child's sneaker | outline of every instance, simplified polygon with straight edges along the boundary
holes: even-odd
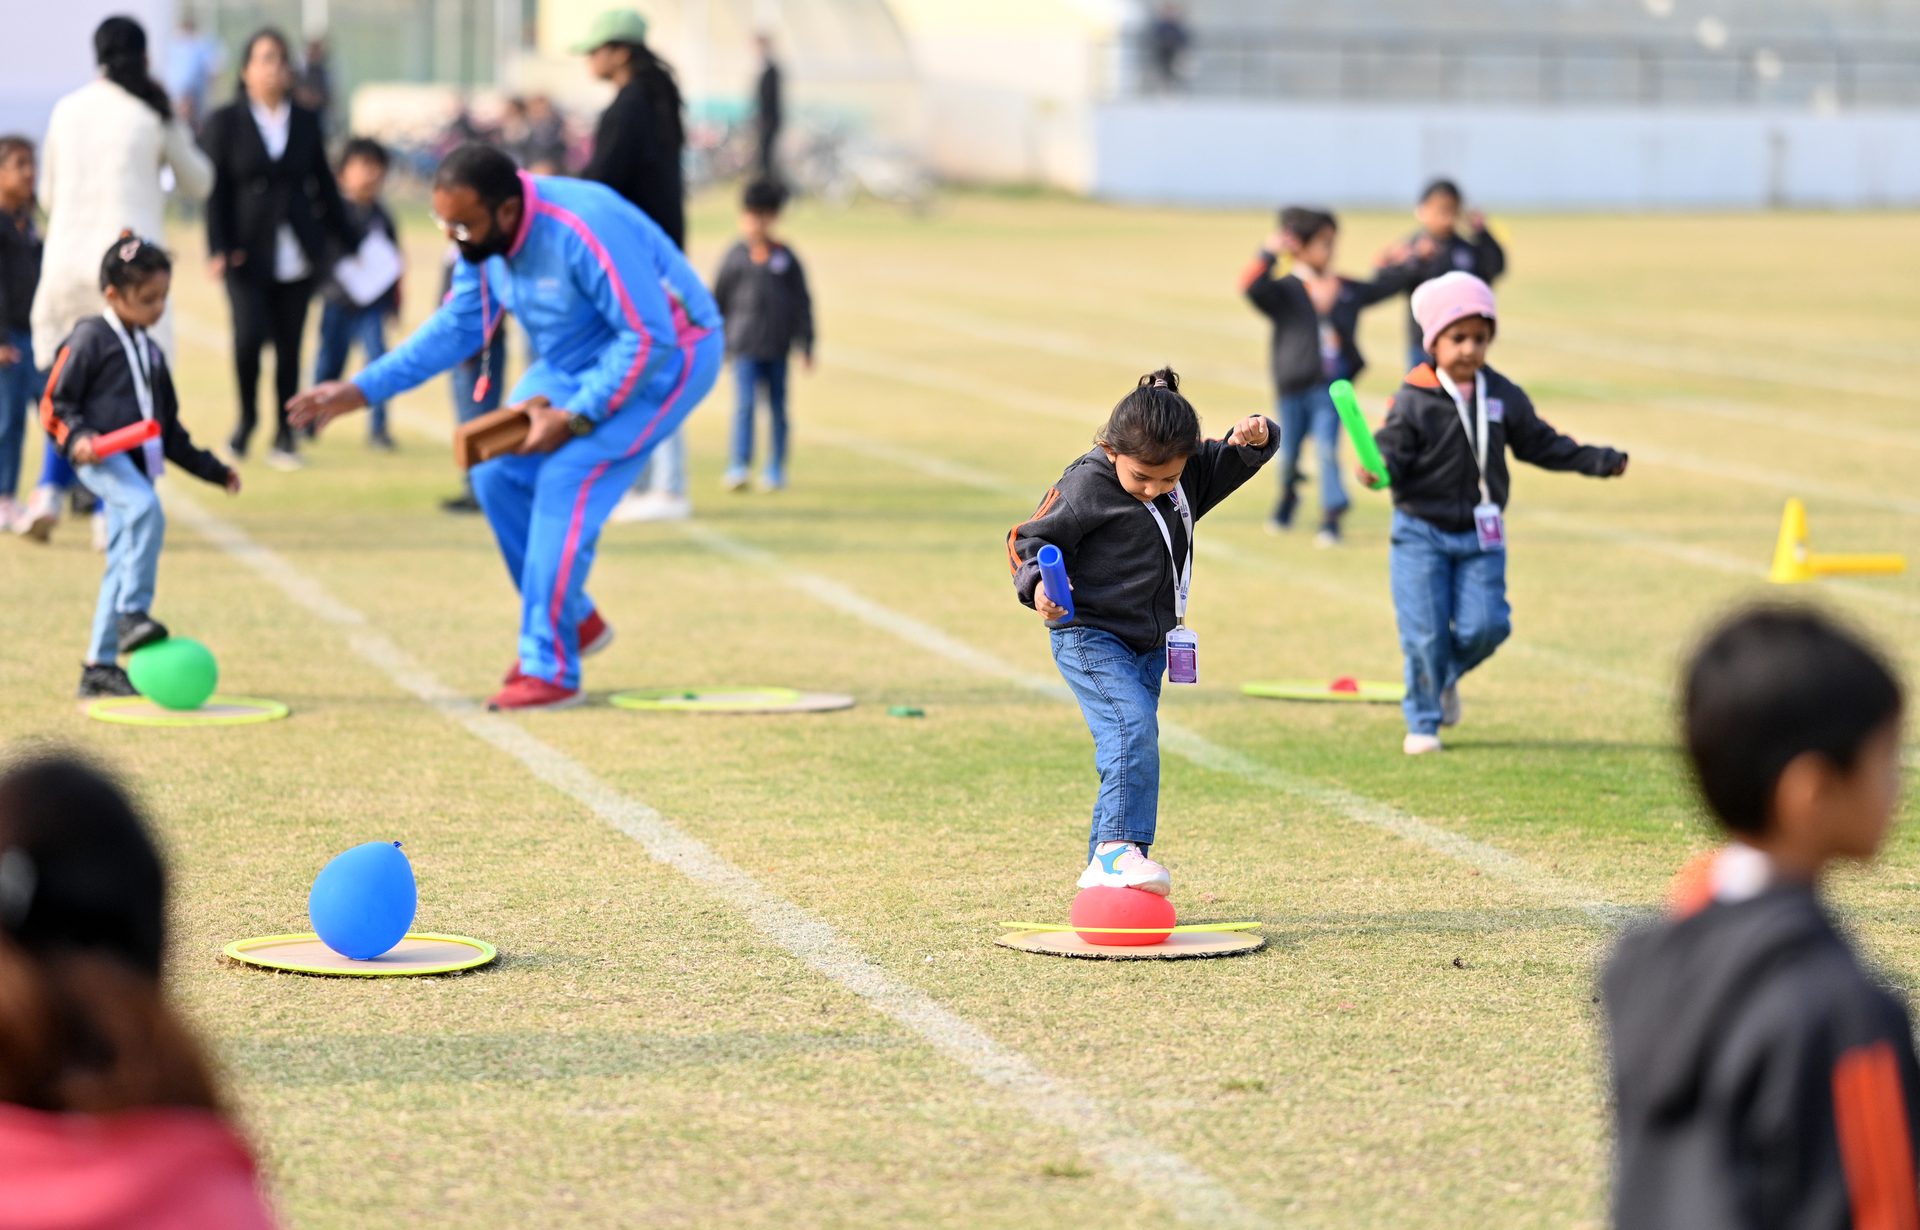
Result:
[[[1444,748],[1438,735],[1413,733],[1408,733],[1403,739],[1403,751],[1406,755],[1415,756],[1441,752]]]
[[[118,650],[123,655],[132,653],[139,649],[168,638],[169,633],[166,627],[155,620],[145,611],[123,613],[117,619]]]
[[[1078,887],[1123,887],[1134,888],[1164,896],[1170,893],[1170,874],[1166,868],[1146,856],[1134,842],[1104,842],[1096,846],[1094,856],[1078,880]]]
[[[85,664],[77,692],[77,696],[82,699],[115,698],[137,696],[137,692],[124,670],[114,663],[101,664]]]
[[[47,543],[60,515],[58,488],[39,484],[34,488],[22,510],[14,520],[12,527],[17,534],[37,543]]]
[[[1457,682],[1444,689],[1440,696],[1441,717],[1440,722],[1441,727],[1450,727],[1458,725],[1462,716],[1462,705]]]
[[[759,491],[768,494],[782,492],[786,487],[787,483],[783,474],[770,472],[762,475],[757,485]]]
[[[1341,534],[1337,523],[1330,522],[1324,525],[1317,531],[1314,541],[1316,548],[1326,549],[1335,548],[1341,545]]]
[[[747,470],[741,469],[735,469],[727,472],[723,480],[723,488],[730,493],[744,493],[750,489],[750,476]]]

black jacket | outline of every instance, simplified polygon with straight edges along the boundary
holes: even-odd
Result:
[[[1395,507],[1451,533],[1474,529],[1472,510],[1480,502],[1478,466],[1457,406],[1430,365],[1423,364],[1408,374],[1375,438],[1389,473]],[[1524,390],[1491,368],[1485,368],[1488,424],[1487,484],[1494,502],[1505,508],[1510,494],[1506,449],[1522,460],[1548,470],[1579,472],[1592,477],[1612,477],[1626,460],[1625,454],[1608,447],[1582,445],[1560,433],[1539,417]]]
[[[1380,270],[1372,281],[1362,282],[1342,277],[1334,304],[1323,321],[1300,278],[1292,273],[1277,279],[1270,276],[1277,257],[1262,250],[1242,274],[1242,289],[1252,304],[1272,321],[1271,371],[1278,392],[1285,397],[1334,380],[1356,378],[1366,366],[1356,341],[1361,310],[1408,290],[1418,267],[1410,264]],[[1331,372],[1322,352],[1321,327],[1331,328],[1339,353]]]
[[[771,139],[783,126],[782,74],[776,62],[767,61],[757,79],[755,91],[756,104],[755,121],[764,141]]]
[[[775,243],[765,264],[755,263],[745,241],[735,243],[725,255],[713,285],[713,296],[724,317],[726,345],[729,355],[760,360],[782,359],[795,347],[810,357],[815,341],[811,302],[804,271],[796,255],[784,245]]]
[[[578,177],[607,185],[648,215],[678,246],[684,249],[685,226],[682,151],[670,138],[671,118],[659,114],[642,73],[635,76],[616,96],[597,121],[591,158]]]
[[[35,222],[33,208],[31,204],[16,215],[0,209],[0,331],[31,331],[30,310],[40,275],[43,243]]]
[[[1175,570],[1165,541],[1144,503],[1125,491],[1105,450],[1097,447],[1073,462],[1048,492],[1032,518],[1012,528],[1006,540],[1007,557],[1020,602],[1032,608],[1040,571],[1034,557],[1049,542],[1063,551],[1075,609],[1074,625],[1110,631],[1138,654],[1160,648],[1175,624]],[[1251,477],[1279,449],[1280,429],[1270,422],[1265,446],[1230,446],[1222,440],[1208,440],[1188,462],[1180,480],[1196,522]],[[1185,543],[1181,517],[1171,500],[1164,495],[1156,501],[1184,566],[1191,544]]]
[[[1506,257],[1503,248],[1489,230],[1481,229],[1469,237],[1454,232],[1429,256],[1412,260],[1413,277],[1406,289],[1409,294],[1420,285],[1454,271],[1471,273],[1491,285],[1506,271]],[[1423,348],[1423,331],[1412,315],[1409,299],[1408,317],[1409,337],[1414,346]],[[1424,230],[1409,237],[1408,244],[1416,243],[1428,235]]]
[[[41,405],[42,425],[66,457],[76,436],[102,434],[138,423],[142,417],[127,353],[113,329],[102,316],[82,319],[55,356]],[[145,347],[150,366],[155,416],[162,426],[161,442],[166,460],[213,484],[225,484],[230,469],[215,456],[195,446],[179,419],[177,397],[164,356],[150,338],[141,333],[135,343]],[[145,450],[137,448],[125,454],[145,473]]]
[[[318,118],[312,110],[292,104],[287,145],[280,160],[272,159],[245,97],[212,112],[199,138],[214,167],[214,184],[207,206],[208,253],[227,256],[229,275],[264,284],[274,280],[277,229],[283,222],[290,227],[315,276],[324,276],[330,255],[341,245],[351,248],[359,241],[346,219],[334,175],[328,164]],[[244,261],[236,265],[232,253],[245,253]]]
[[[1914,1149],[1920,1130],[1914,1111],[1920,1081],[1906,1006],[1870,979],[1810,888],[1779,885],[1745,901],[1711,904],[1623,937],[1604,971],[1603,998],[1611,1047],[1617,1133],[1612,1220],[1623,1230],[1819,1230],[1920,1224]],[[1882,1219],[1855,1216],[1877,1205]]]

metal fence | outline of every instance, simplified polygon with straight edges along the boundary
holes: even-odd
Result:
[[[1207,29],[1198,31],[1178,61],[1171,83],[1157,71],[1141,34],[1117,40],[1103,48],[1100,93],[1108,99],[1175,93],[1199,97],[1312,101],[1491,103],[1548,106],[1805,106],[1817,108],[1920,108],[1920,41],[1859,43],[1775,42],[1708,49],[1690,41],[1589,37],[1428,33],[1342,33]]]

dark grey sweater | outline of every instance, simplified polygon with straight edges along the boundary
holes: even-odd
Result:
[[[1061,548],[1073,587],[1074,625],[1112,632],[1138,654],[1159,648],[1175,624],[1175,568],[1155,520],[1142,502],[1125,491],[1105,450],[1096,447],[1072,463],[1049,491],[1032,518],[1012,528],[1007,539],[1008,560],[1020,602],[1032,608],[1039,575],[1035,555],[1047,542]],[[1231,446],[1220,440],[1207,441],[1189,460],[1180,480],[1196,522],[1257,472],[1279,450],[1280,429],[1270,422],[1265,446]],[[1178,510],[1163,495],[1157,502],[1183,564],[1192,545],[1185,542]]]

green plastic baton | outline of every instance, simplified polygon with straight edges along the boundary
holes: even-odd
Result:
[[[1389,475],[1371,430],[1359,405],[1351,382],[1343,379],[1331,383],[1329,392],[1363,467],[1376,478],[1378,485],[1383,488],[1391,485]]]

